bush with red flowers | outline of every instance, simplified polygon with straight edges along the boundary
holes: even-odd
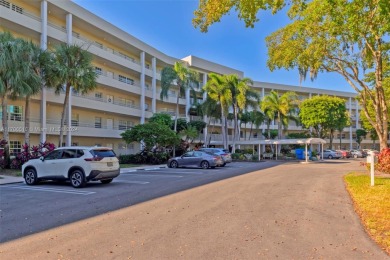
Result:
[[[378,167],[377,169],[382,172],[388,174],[390,174],[390,148],[385,148],[384,150],[383,148],[378,156]]]
[[[16,156],[11,162],[10,168],[13,169],[20,169],[23,164],[31,159],[35,159],[45,155],[56,148],[54,144],[53,143],[45,142],[46,143],[41,143],[37,146],[32,146],[31,148],[26,144],[22,146],[22,151],[16,155]]]

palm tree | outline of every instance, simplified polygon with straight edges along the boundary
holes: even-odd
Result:
[[[172,84],[176,83],[178,87],[178,92],[177,96],[176,109],[174,124],[174,130],[176,133],[177,127],[177,120],[179,113],[179,100],[180,96],[185,96],[185,90],[189,89],[194,92],[193,84],[198,82],[199,76],[197,72],[186,67],[183,63],[175,62],[174,67],[166,67],[162,69],[161,76],[161,89],[160,98],[163,99],[168,97],[168,93],[172,86]],[[193,95],[195,99],[197,95]]]
[[[251,124],[249,140],[250,140],[252,133],[253,125],[255,125],[255,127],[257,130],[266,119],[265,115],[262,112],[258,111],[251,111],[250,114],[250,120]]]
[[[246,111],[242,113],[240,113],[239,118],[240,122],[239,124],[240,130],[242,125],[242,124],[246,124],[245,125],[250,122],[251,122],[251,112],[247,111]],[[244,138],[246,141],[246,131],[245,134]]]
[[[2,115],[3,137],[7,143],[5,145],[4,150],[5,166],[9,167],[9,140],[8,117],[8,113],[7,109],[8,103],[8,98],[15,99],[19,97],[28,87],[26,83],[26,76],[30,72],[28,64],[23,59],[23,40],[14,38],[9,32],[0,33],[0,92]]]
[[[28,67],[30,68],[26,76],[26,87],[20,95],[25,97],[25,116],[24,120],[25,124],[25,144],[30,145],[30,100],[31,96],[38,94],[41,90],[42,85],[44,80],[43,78],[45,74],[42,72],[44,71],[43,67],[48,63],[49,59],[49,53],[40,49],[37,45],[30,41],[25,41],[23,44],[23,61],[26,62]]]
[[[86,50],[84,50],[81,46],[75,45],[70,45],[63,43],[56,46],[54,53],[50,70],[48,72],[48,77],[51,78],[56,89],[56,94],[59,94],[63,89],[65,83],[65,97],[63,105],[63,110],[61,116],[61,120],[59,142],[59,146],[62,146],[63,140],[63,132],[65,123],[65,119],[71,87],[76,91],[84,94],[96,88],[96,81],[97,75],[94,66],[92,66],[93,55]],[[69,127],[72,122],[68,122]]]
[[[206,122],[207,129],[209,129],[210,123],[212,118],[214,118],[214,122],[210,131],[210,136],[209,134],[208,143],[206,138],[205,141],[205,145],[209,146],[211,141],[211,134],[213,133],[215,125],[215,120],[217,119],[221,120],[221,108],[218,103],[214,100],[207,96],[206,100],[202,103],[201,108],[202,106],[202,114],[207,116],[208,118],[208,122]],[[205,133],[207,139],[208,134],[206,133]]]
[[[209,73],[209,80],[203,88],[208,94],[209,97],[218,103],[221,108],[222,132],[223,145],[225,149],[228,149],[227,130],[227,119],[228,109],[232,101],[232,94],[227,84],[226,85],[226,80],[224,76],[213,73]]]
[[[297,96],[295,92],[287,92],[280,96],[276,91],[271,91],[270,94],[264,97],[261,103],[261,110],[265,112],[266,114],[271,120],[274,119],[278,120],[278,138],[281,139],[282,137],[282,126],[288,126],[288,121],[293,118],[293,114],[295,113],[295,109],[297,105]]]
[[[232,152],[235,153],[235,143],[239,136],[240,128],[238,122],[238,117],[239,113],[249,106],[256,107],[258,100],[258,94],[250,88],[253,84],[252,80],[248,78],[239,78],[239,76],[235,74],[225,76],[228,87],[231,92],[231,98],[232,96],[231,105],[233,110],[234,122],[234,127],[232,147]]]

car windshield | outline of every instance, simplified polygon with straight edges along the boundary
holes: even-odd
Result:
[[[96,150],[92,150],[90,151],[93,156],[105,158],[103,157],[116,157],[116,155],[114,151],[109,149],[98,149]]]

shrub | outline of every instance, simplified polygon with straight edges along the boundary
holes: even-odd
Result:
[[[241,154],[239,153],[235,153],[231,154],[233,160],[235,160],[239,159],[239,158]]]
[[[386,149],[382,149],[382,150],[378,156],[378,170],[384,173],[390,174],[390,148],[384,148]]]
[[[13,169],[21,169],[21,168],[23,164],[31,159],[35,159],[45,155],[55,149],[55,145],[53,143],[45,142],[46,143],[41,143],[37,146],[32,146],[31,148],[26,144],[25,143],[22,147],[22,151],[16,155],[16,157],[11,161],[10,168]]]
[[[120,155],[118,158],[120,164],[162,164],[167,162],[169,158],[169,154],[164,152],[155,153],[151,152],[143,152],[145,151],[135,154]]]

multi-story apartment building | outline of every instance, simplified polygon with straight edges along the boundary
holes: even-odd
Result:
[[[72,107],[70,120],[73,127],[68,134],[67,140],[69,144],[80,145],[99,145],[112,147],[119,153],[133,153],[139,151],[139,146],[132,144],[128,145],[121,139],[120,134],[134,125],[146,122],[154,113],[163,112],[174,114],[176,103],[177,90],[172,89],[168,99],[160,100],[161,82],[161,70],[167,66],[171,66],[177,61],[186,61],[189,67],[200,73],[200,87],[206,83],[208,73],[213,72],[223,74],[237,74],[242,77],[244,73],[240,71],[193,56],[178,59],[161,52],[102,19],[69,0],[0,0],[0,31],[10,31],[14,36],[31,40],[44,49],[50,49],[57,44],[65,42],[69,44],[73,43],[88,47],[88,51],[94,55],[93,63],[96,69],[98,88],[84,96],[73,91],[71,101]],[[31,112],[31,144],[37,144],[45,140],[58,144],[58,130],[64,94],[56,95],[48,85],[39,95],[32,97]],[[281,92],[293,90],[303,99],[316,95],[325,94],[344,98],[354,123],[342,132],[342,148],[355,148],[355,130],[360,127],[359,118],[359,107],[354,93],[281,85],[255,81],[254,86],[263,96],[274,90]],[[23,142],[23,136],[24,106],[24,100],[9,101],[8,113],[11,153],[19,151]],[[189,109],[192,101],[188,91],[186,97],[180,98],[180,117],[185,117],[190,120]],[[302,128],[291,124],[290,131],[298,131]],[[253,138],[261,138],[258,130],[252,132]],[[249,133],[249,127],[242,131]],[[275,125],[270,127],[277,129]]]

